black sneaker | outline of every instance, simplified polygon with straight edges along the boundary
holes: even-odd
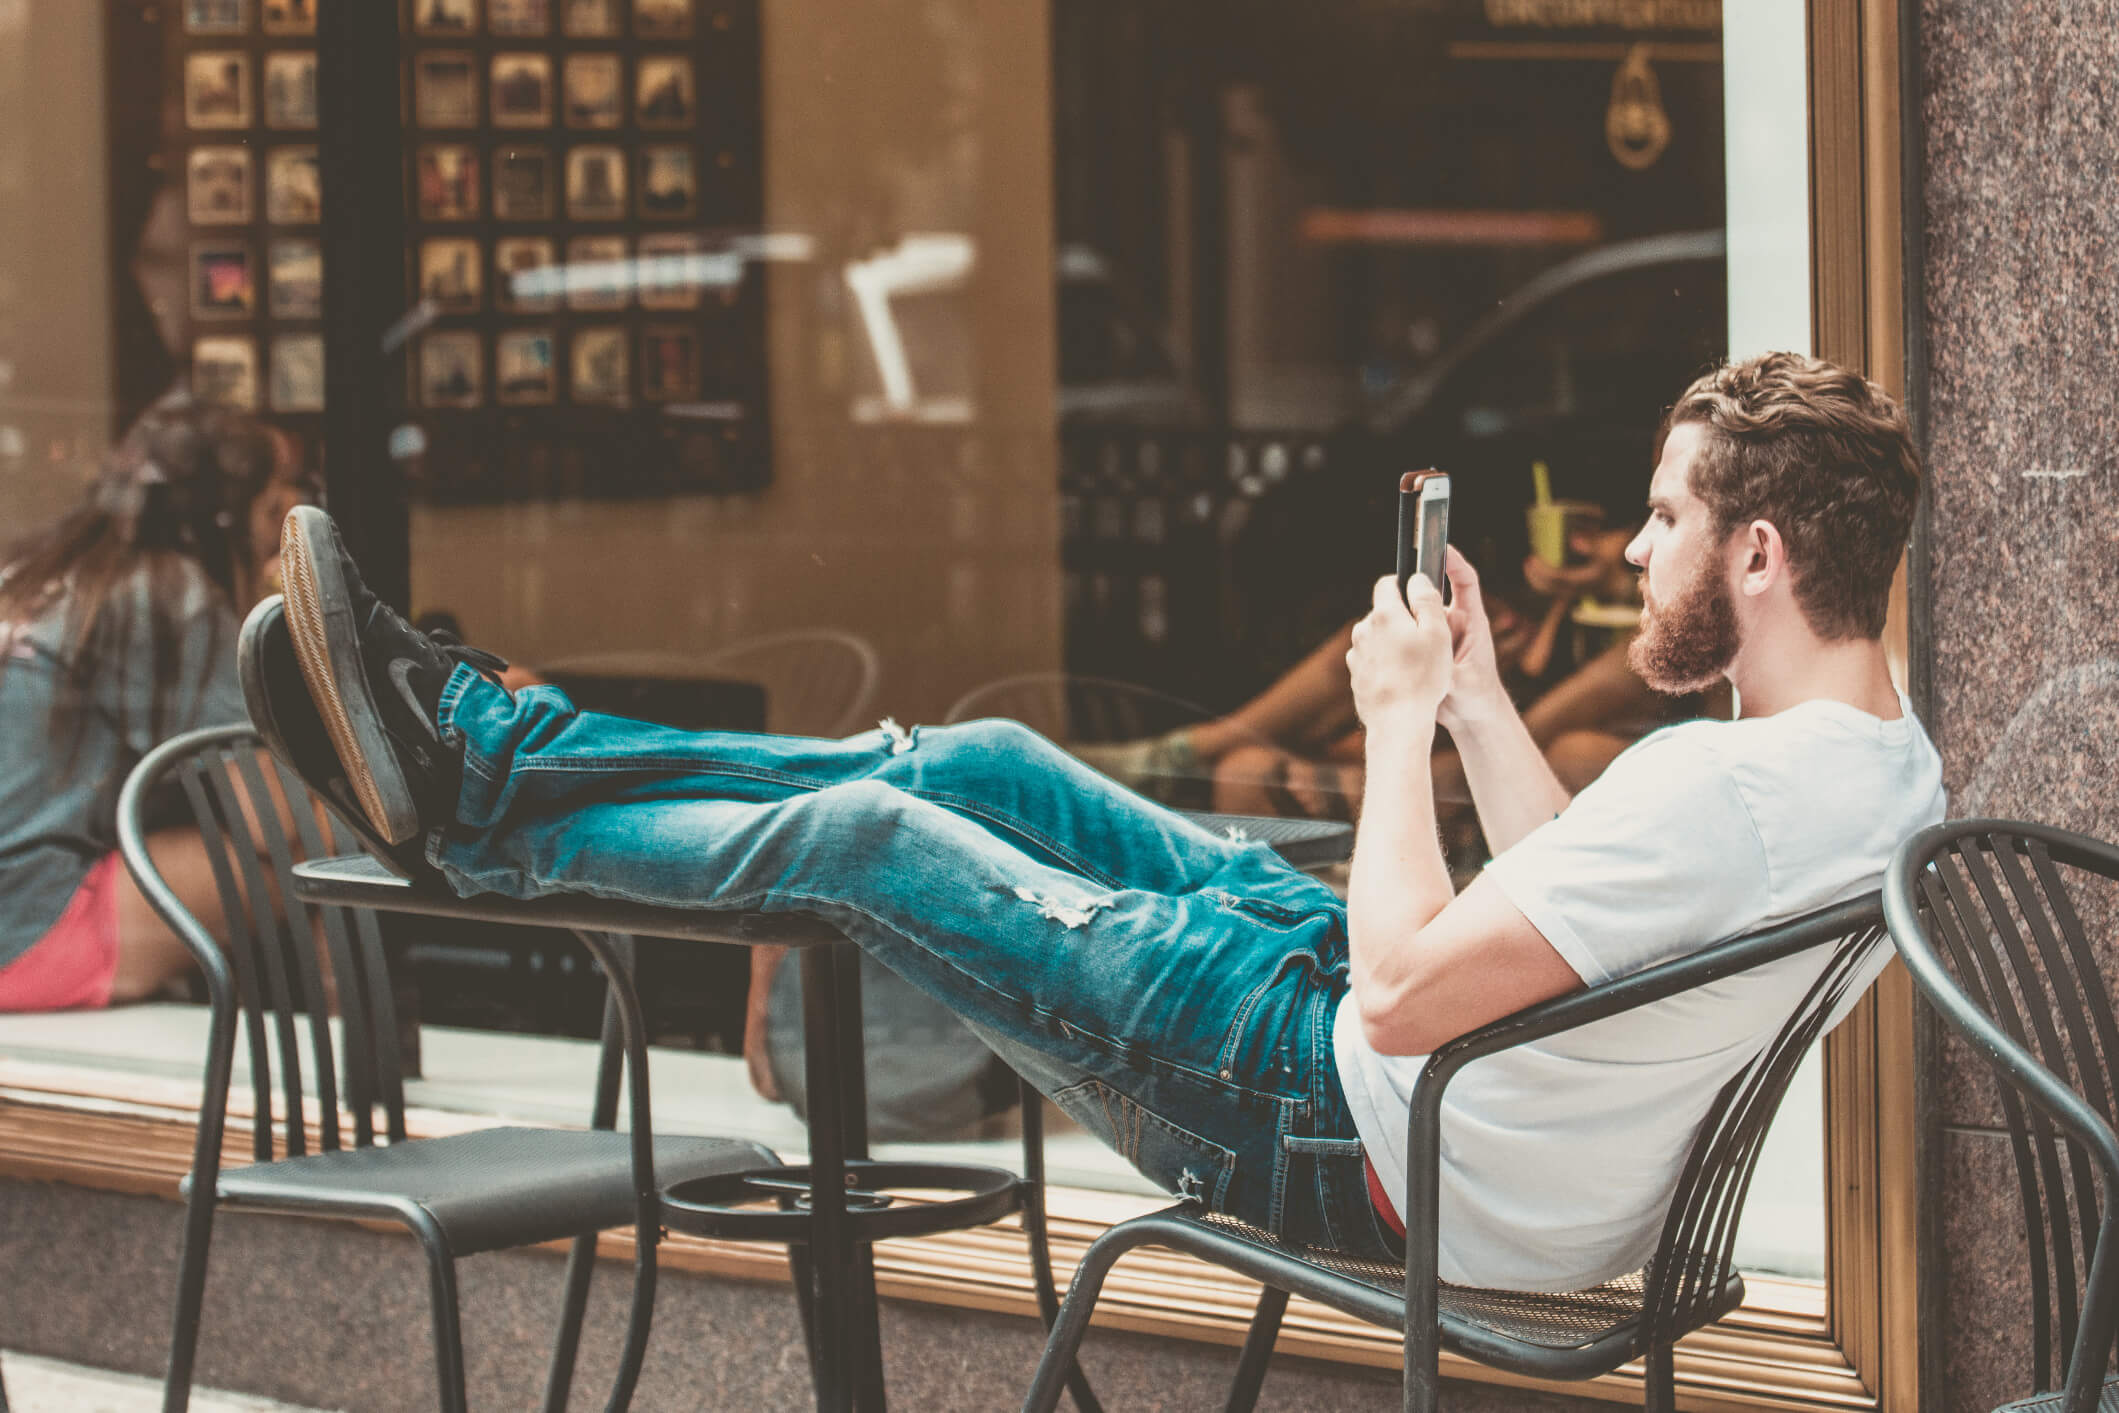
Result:
[[[238,645],[239,675],[247,713],[269,752],[330,806],[342,823],[395,872],[411,879],[431,872],[424,859],[419,839],[394,847],[371,827],[346,775],[309,693],[288,630],[282,597],[274,594],[255,607],[243,623]]]
[[[459,662],[495,675],[507,665],[495,655],[419,633],[365,587],[329,516],[318,508],[301,505],[290,512],[283,526],[281,557],[286,622],[303,678],[363,815],[384,842],[394,846],[417,840],[428,830],[451,821],[461,780],[462,749],[444,741],[436,722],[443,688]]]

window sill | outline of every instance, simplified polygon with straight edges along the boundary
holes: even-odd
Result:
[[[118,1013],[0,1018],[0,1174],[173,1199],[189,1163],[196,1120],[205,1017],[202,1008],[137,1007]],[[1878,1405],[1830,1336],[1822,1285],[1752,1276],[1746,1307],[1679,1346],[1680,1407],[1707,1413],[1743,1409],[1872,1409]],[[507,1122],[580,1123],[593,1069],[595,1048],[588,1043],[427,1028],[427,1079],[412,1084],[406,1123],[414,1137],[436,1136]],[[1035,1304],[1019,1231],[1012,1220],[993,1226],[876,1246],[879,1287],[887,1296],[1035,1317]],[[1097,1307],[1099,1325],[1232,1346],[1242,1342],[1256,1287],[1174,1253],[1151,1249],[1130,1258],[1113,1272]],[[791,1157],[801,1149],[801,1130],[788,1112],[751,1097],[734,1058],[657,1051],[657,1114],[673,1131],[742,1132]],[[1084,1134],[1060,1132],[1051,1141],[1053,1253],[1063,1282],[1092,1240],[1110,1225],[1163,1203]],[[1389,1332],[1298,1299],[1288,1308],[1279,1353],[1382,1367],[1399,1364],[1399,1340]],[[673,1235],[661,1250],[667,1269],[743,1279],[784,1280],[787,1270],[778,1249]],[[1639,1405],[1642,1390],[1638,1366],[1580,1385],[1521,1380],[1445,1355],[1444,1376]],[[921,1155],[1016,1166],[1016,1139],[1000,1137],[916,1148]],[[246,1164],[252,1137],[251,1093],[240,1078],[231,1091],[224,1163]],[[602,1251],[609,1258],[630,1258],[630,1233],[606,1233]]]

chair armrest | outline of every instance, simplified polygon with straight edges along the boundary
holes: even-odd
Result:
[[[1839,939],[1883,920],[1879,893],[1871,893],[1772,928],[1724,942],[1606,983],[1537,1003],[1446,1043],[1431,1055],[1421,1077],[1422,1088],[1438,1077],[1444,1084],[1462,1065],[1474,1059],[1616,1015]]]

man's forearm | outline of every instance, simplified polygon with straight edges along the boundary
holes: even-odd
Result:
[[[1369,730],[1367,738],[1367,788],[1349,880],[1350,981],[1363,1016],[1391,1014],[1414,988],[1418,959],[1414,947],[1420,931],[1452,901],[1453,891],[1437,835],[1430,768],[1434,727]]]
[[[1449,726],[1489,849],[1498,855],[1564,809],[1572,797],[1560,783],[1519,714],[1505,698],[1479,713],[1451,720]]]

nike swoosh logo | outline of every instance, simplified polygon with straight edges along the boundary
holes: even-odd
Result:
[[[408,674],[415,664],[409,659],[395,659],[388,665],[388,675],[414,717],[432,739],[439,743],[440,739],[437,727],[429,716],[409,683]]]

